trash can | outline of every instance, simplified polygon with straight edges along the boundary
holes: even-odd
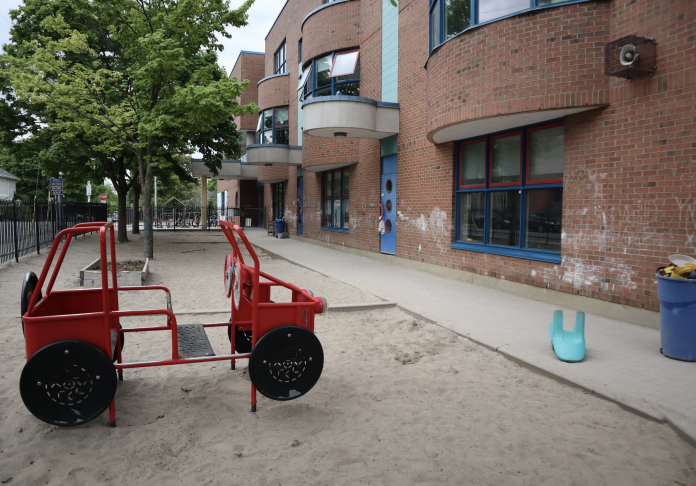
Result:
[[[277,238],[280,233],[284,233],[285,231],[285,221],[276,218],[275,223],[275,237]]]
[[[661,340],[663,354],[671,358],[686,361],[696,361],[696,279],[682,279],[662,276],[658,274],[658,296],[660,303]]]

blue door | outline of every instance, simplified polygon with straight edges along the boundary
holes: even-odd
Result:
[[[297,177],[297,235],[300,236],[303,234],[303,176]]]
[[[396,198],[396,166],[397,160],[396,155],[391,155],[382,158],[381,195],[381,208],[384,224],[385,233],[381,235],[381,245],[380,250],[382,253],[395,254],[395,248]]]

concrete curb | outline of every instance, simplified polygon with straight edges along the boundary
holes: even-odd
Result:
[[[374,302],[372,303],[340,304],[341,305],[329,305],[329,312],[350,312],[372,310],[394,307],[398,307],[396,302]],[[198,310],[176,311],[174,315],[194,315],[230,313],[230,309],[221,310],[218,309],[214,310]],[[11,316],[15,318],[19,316]]]

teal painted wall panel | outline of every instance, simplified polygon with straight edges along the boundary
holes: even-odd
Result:
[[[398,7],[394,7],[389,0],[383,0],[382,23],[382,101],[391,102],[398,102]]]
[[[395,154],[397,153],[397,134],[392,136],[388,137],[381,140],[381,155],[382,157]]]

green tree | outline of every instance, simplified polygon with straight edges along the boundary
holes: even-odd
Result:
[[[194,148],[201,152],[205,163],[214,174],[219,170],[224,153],[240,156],[240,135],[231,117],[257,112],[256,104],[241,106],[236,101],[248,84],[248,80],[238,83],[236,78],[228,78],[217,63],[217,51],[222,49],[215,35],[230,37],[225,28],[246,25],[247,12],[254,0],[249,0],[236,10],[231,10],[226,0],[95,0],[81,3],[93,28],[85,32],[72,29],[61,14],[45,16],[40,26],[56,34],[22,42],[21,55],[9,53],[0,60],[8,67],[5,71],[18,98],[24,103],[44,106],[55,113],[54,127],[65,140],[88,140],[92,151],[114,158],[128,151],[135,157],[143,197],[145,237],[144,256],[153,258],[152,217],[152,181],[154,168],[171,160],[171,154],[190,153]],[[21,23],[21,16],[13,11],[12,16]],[[100,39],[96,48],[91,36]],[[79,0],[53,0],[65,2]]]

